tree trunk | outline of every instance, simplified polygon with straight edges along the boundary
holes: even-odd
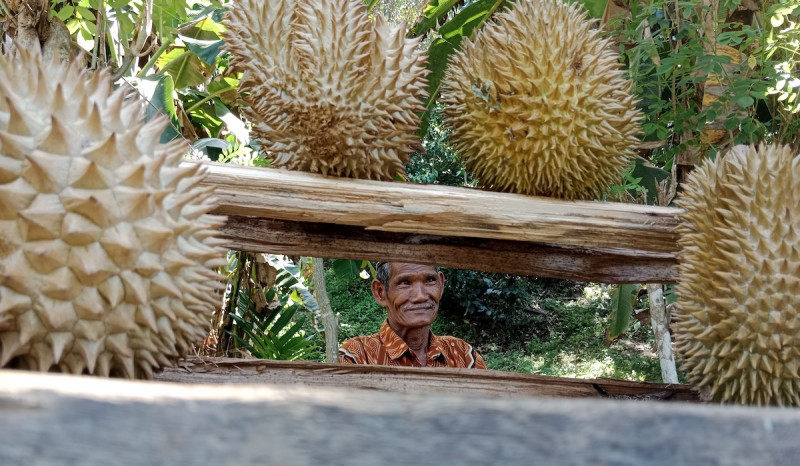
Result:
[[[322,319],[325,336],[326,361],[332,363],[338,363],[338,318],[333,311],[327,294],[324,275],[323,259],[319,258],[312,258],[314,288]]]
[[[672,350],[670,333],[669,328],[669,318],[666,311],[665,301],[663,295],[663,286],[659,284],[647,284],[650,307],[651,323],[655,334],[656,346],[661,368],[662,377],[663,383],[678,383],[678,379],[675,361]]]

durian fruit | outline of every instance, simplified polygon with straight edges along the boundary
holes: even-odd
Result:
[[[370,19],[362,0],[236,0],[226,20],[226,47],[234,56],[234,64],[245,72],[240,88],[249,94],[246,100],[250,107],[244,114],[253,122],[252,135],[262,140],[262,148],[271,153],[273,166],[343,177],[389,180],[404,172],[403,165],[417,140],[415,132],[419,124],[418,114],[424,110],[420,98],[425,95],[426,53],[418,47],[420,39],[406,39],[404,26],[391,27],[378,15]]]
[[[485,188],[501,191],[573,199],[592,199],[618,181],[635,154],[641,114],[632,93],[632,84],[624,76],[612,45],[586,18],[578,3],[568,4],[551,0],[518,0],[511,9],[501,12],[471,40],[464,39],[461,50],[452,57],[443,86],[444,123],[452,132],[451,140],[462,155],[466,166]]]
[[[763,405],[800,405],[800,210],[800,162],[789,146],[739,146],[693,171],[677,203],[686,210],[679,227],[679,279],[675,290],[678,298],[674,318],[675,349],[691,383],[721,402]]]
[[[212,269],[226,263],[215,230],[223,219],[206,213],[213,208],[210,189],[197,186],[205,175],[199,166],[179,166],[186,142],[158,143],[167,122],[163,117],[144,123],[144,101],[130,96],[124,86],[113,92],[108,72],[89,74],[76,62],[70,64],[42,59],[40,53],[16,48],[17,57],[0,56],[0,365],[34,370],[149,378],[155,368],[168,365],[206,335],[212,310],[219,304],[220,276]]]

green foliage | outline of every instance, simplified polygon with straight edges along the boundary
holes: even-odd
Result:
[[[531,298],[530,289],[531,281],[525,277],[507,274],[499,274],[460,269],[443,269],[446,279],[445,291],[442,299],[444,312],[469,316],[478,314],[499,319],[503,319],[521,309],[526,307]]]
[[[410,161],[405,168],[409,180],[420,183],[449,185],[454,186],[475,186],[475,181],[465,167],[459,155],[449,143],[448,138],[450,131],[443,127],[441,116],[441,105],[437,105],[430,111],[430,120],[423,143],[424,153],[413,153]]]
[[[609,339],[613,341],[621,336],[628,328],[633,311],[637,298],[638,292],[641,286],[636,284],[621,284],[613,287],[610,293],[611,299],[611,314],[607,334]]]
[[[253,356],[261,359],[286,360],[306,359],[311,356],[317,349],[312,335],[306,335],[303,329],[306,322],[306,316],[295,316],[304,307],[297,303],[291,304],[287,303],[285,298],[280,299],[275,289],[271,289],[265,294],[270,305],[260,311],[253,310],[248,293],[244,290],[239,290],[237,312],[230,315],[236,327],[244,332],[240,337],[237,331],[225,330],[243,347]]]
[[[637,93],[642,99],[644,141],[666,141],[666,145],[655,152],[655,161],[671,166],[675,155],[692,147],[702,149],[711,157],[721,148],[701,143],[700,131],[717,118],[723,116],[725,129],[730,135],[730,143],[737,144],[764,141],[796,142],[798,129],[796,99],[791,96],[800,86],[778,88],[781,82],[787,83],[799,75],[794,64],[798,57],[797,27],[781,29],[770,24],[719,23],[714,30],[719,32],[716,43],[736,49],[747,58],[737,65],[729,55],[717,53],[711,38],[702,36],[702,16],[709,12],[695,2],[652,0],[640,5],[636,4],[634,20],[619,29],[620,49],[624,56]],[[777,4],[769,9],[766,16],[774,18],[779,17],[793,26],[797,21],[796,0]],[[723,90],[719,100],[706,107],[702,106],[703,90],[711,75],[720,76]],[[735,0],[720,3],[720,17],[724,19],[740,2]]]
[[[331,306],[335,314],[339,314],[339,343],[356,336],[367,335],[377,333],[381,325],[386,318],[386,311],[373,299],[370,287],[370,281],[335,274],[332,270],[326,270],[326,284]]]
[[[603,342],[608,315],[605,299],[601,295],[568,301],[547,298],[541,303],[542,309],[556,317],[550,323],[551,330],[546,336],[533,339],[522,348],[515,348],[503,353],[486,352],[484,356],[490,369],[514,371],[545,375],[587,378],[609,377],[621,379],[657,382],[661,381],[659,361],[652,352],[653,336],[646,326],[634,324],[626,339],[621,339],[610,346],[605,346]]]

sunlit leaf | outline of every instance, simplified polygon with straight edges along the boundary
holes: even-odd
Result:
[[[183,35],[177,36],[182,40],[186,47],[200,58],[206,63],[211,66],[215,65],[215,61],[221,52],[220,47],[224,44],[224,40],[208,40],[191,38]]]
[[[169,74],[173,79],[176,88],[181,89],[201,85],[207,80],[204,74],[205,66],[202,60],[191,51],[184,51],[161,68],[161,73]],[[174,49],[178,51],[183,49]]]
[[[611,313],[608,331],[609,339],[613,340],[617,338],[627,330],[633,310],[634,305],[640,285],[636,284],[622,284],[615,288],[611,293]]]

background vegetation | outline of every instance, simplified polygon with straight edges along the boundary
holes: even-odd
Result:
[[[652,349],[653,337],[648,324],[642,325],[637,319],[631,323],[627,335],[611,344],[605,338],[610,301],[608,294],[597,285],[559,280],[486,273],[443,268],[447,283],[438,318],[432,327],[433,333],[453,335],[467,340],[481,353],[490,369],[572,377],[604,377],[659,382],[661,375],[658,361]],[[326,280],[333,310],[340,314],[340,340],[376,333],[386,317],[386,312],[372,299],[368,280],[350,276],[338,276],[330,270]]]

